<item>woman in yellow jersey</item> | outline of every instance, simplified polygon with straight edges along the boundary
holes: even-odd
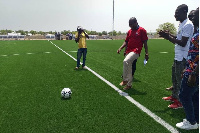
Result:
[[[80,65],[80,60],[83,53],[83,62],[82,66],[83,70],[85,68],[85,64],[87,51],[86,40],[86,36],[89,40],[89,37],[87,33],[85,32],[81,26],[78,26],[77,29],[77,33],[75,35],[75,42],[78,43],[77,59],[77,65],[75,69],[79,69]]]

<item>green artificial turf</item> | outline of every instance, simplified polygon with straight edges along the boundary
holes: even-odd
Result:
[[[91,133],[147,133],[168,133],[169,131],[151,118],[122,96],[121,96],[112,88],[87,70],[74,70],[77,61],[75,61],[49,42],[50,41],[0,41],[0,91],[1,89],[0,98],[1,103],[0,110],[0,132],[5,133],[17,132],[15,133],[42,132]],[[132,89],[125,91],[133,98],[174,127],[176,123],[181,121],[185,116],[183,109],[173,110],[167,107],[170,103],[162,100],[162,97],[171,95],[164,88],[171,86],[171,67],[174,55],[174,45],[165,40],[148,40],[150,58],[146,66],[143,65],[144,55],[144,49],[138,61]],[[124,40],[87,40],[88,49],[86,65],[116,86],[122,89],[119,85],[121,81],[123,55],[123,51],[118,55],[116,51],[122,44]],[[76,58],[77,44],[73,41],[51,41],[71,55]],[[66,87],[72,89],[72,97],[69,99],[62,99],[60,95],[61,90]],[[169,52],[164,54],[159,52]],[[191,133],[199,131],[196,130]]]

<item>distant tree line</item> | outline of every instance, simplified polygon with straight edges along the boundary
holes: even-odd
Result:
[[[109,32],[105,31],[99,32],[95,31],[85,30],[89,35],[100,35],[98,36],[106,35],[112,35],[113,33],[113,36],[120,35],[126,35],[126,33],[122,33],[121,31],[115,31],[115,29],[112,33],[112,31]],[[166,30],[170,32],[172,34],[176,34],[176,29],[174,25],[174,24],[167,22],[166,23],[160,24],[158,28],[157,30],[156,28],[157,33],[161,30]],[[39,34],[42,35],[50,34],[54,34],[57,32],[55,31],[48,31],[50,32],[38,31],[33,30],[29,31],[19,30],[18,31],[14,31],[15,32],[17,33],[21,33],[21,35],[28,35],[28,33],[31,33],[33,35]],[[13,31],[13,30],[0,30],[0,35],[6,35],[8,33],[12,33]],[[65,31],[61,31],[61,34],[65,35],[69,33],[75,34],[78,31],[63,30]],[[149,34],[153,34],[151,33],[146,33]]]
[[[42,35],[50,34],[54,34],[57,32],[55,31],[51,31],[47,32],[41,31],[37,31],[33,30],[29,31],[19,30],[15,31],[11,30],[0,30],[0,35],[5,35],[9,33],[15,32],[16,33],[21,33],[21,35],[28,35],[28,33],[31,33],[33,35],[39,34]],[[109,32],[105,31],[100,32],[94,31],[84,30],[90,35],[100,35],[98,36],[107,35],[112,35],[112,31]],[[65,31],[61,31],[61,34],[65,35],[69,33],[75,34],[77,31],[63,30]],[[123,35],[127,33],[123,33],[120,31],[115,31],[114,29],[113,34],[113,36],[119,35]]]

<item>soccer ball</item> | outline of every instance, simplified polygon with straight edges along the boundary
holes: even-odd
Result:
[[[70,98],[72,93],[71,89],[69,88],[64,88],[61,92],[61,97],[66,98]]]

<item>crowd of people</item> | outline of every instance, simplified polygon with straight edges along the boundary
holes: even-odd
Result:
[[[184,4],[179,5],[175,11],[175,19],[180,22],[176,36],[172,35],[169,31],[165,31],[161,30],[159,33],[160,36],[169,41],[175,45],[175,52],[174,61],[172,67],[172,86],[165,89],[172,91],[172,95],[167,97],[162,97],[163,100],[173,102],[168,107],[172,109],[184,108],[185,113],[187,117],[182,122],[175,124],[179,128],[189,130],[194,129],[198,129],[199,119],[199,8],[192,10],[187,16],[188,10],[188,6]],[[120,85],[125,87],[122,89],[127,90],[132,88],[132,82],[135,70],[136,70],[136,62],[140,55],[143,46],[145,50],[145,61],[148,61],[149,57],[147,41],[148,41],[147,32],[143,27],[139,26],[136,18],[132,17],[129,21],[129,25],[131,29],[127,32],[127,36],[124,43],[122,45],[117,51],[118,54],[125,47],[125,57],[123,61],[123,79]],[[79,69],[81,56],[83,55],[83,61],[82,68],[85,69],[86,54],[87,54],[86,38],[89,38],[88,34],[84,31],[82,27],[78,26],[77,31],[75,38],[76,43],[78,43],[77,60],[77,65],[75,69]]]
[[[63,38],[62,39],[62,34],[59,32],[55,32],[55,40],[62,40]]]

